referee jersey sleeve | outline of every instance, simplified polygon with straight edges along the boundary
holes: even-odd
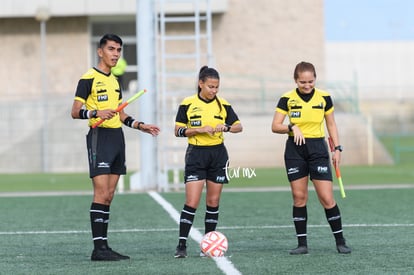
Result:
[[[180,105],[178,111],[177,110],[176,120],[176,124],[183,125],[181,126],[186,126],[188,122],[187,111],[190,105],[182,105],[184,104]]]
[[[89,96],[91,92],[92,88],[93,79],[80,79],[78,83],[75,95],[75,99],[77,99],[83,102],[83,103],[86,102],[86,101]]]
[[[324,97],[326,104],[325,109],[325,113],[329,113],[333,111],[333,102],[331,96],[327,95],[329,96],[324,96]]]
[[[276,111],[278,112],[286,115],[288,112],[288,102],[289,98],[288,97],[282,96],[279,100],[279,101],[276,107]]]
[[[239,119],[237,115],[231,105],[224,105],[225,110],[226,108],[227,115],[225,121],[226,124],[228,125],[232,125],[236,122],[240,120]]]

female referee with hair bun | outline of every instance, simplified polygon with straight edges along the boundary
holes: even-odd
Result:
[[[307,62],[302,62],[296,65],[294,72],[294,79],[297,84],[296,88],[282,95],[277,105],[272,124],[272,132],[282,134],[288,134],[284,155],[287,175],[290,182],[293,199],[293,217],[298,243],[298,247],[290,251],[291,255],[308,254],[307,239],[307,210],[306,206],[308,198],[308,178],[312,181],[321,204],[325,210],[326,217],[336,241],[337,252],[346,254],[351,253],[351,249],[345,244],[342,227],[340,211],[333,196],[332,175],[330,166],[329,153],[324,134],[324,123],[336,147],[332,159],[334,166],[339,165],[342,149],[339,139],[336,123],[334,117],[334,109],[331,97],[327,92],[315,88],[316,71],[313,65]],[[286,114],[289,118],[290,125],[283,124]]]
[[[206,184],[205,234],[215,230],[218,222],[220,197],[223,185],[228,182],[225,171],[228,160],[228,154],[223,142],[224,138],[223,132],[237,133],[242,131],[242,126],[236,114],[230,104],[224,99],[217,96],[220,81],[219,74],[214,68],[203,66],[199,73],[197,94],[186,98],[181,102],[176,116],[175,131],[175,136],[188,138],[188,146],[186,152],[184,177],[186,200],[180,216],[179,233],[179,241],[176,249],[175,258],[187,258],[186,242],[191,228],[204,186]]]

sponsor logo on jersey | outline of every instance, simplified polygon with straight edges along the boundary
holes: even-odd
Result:
[[[302,106],[298,105],[298,101],[297,101],[293,99],[288,102],[288,107],[291,109],[302,109]]]
[[[191,110],[191,113],[197,112],[201,112],[203,110],[201,108],[196,106],[197,107],[193,107]]]
[[[299,111],[291,111],[290,116],[292,118],[300,118],[301,116],[301,112]]]

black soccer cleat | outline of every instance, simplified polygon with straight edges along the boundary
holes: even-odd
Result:
[[[130,257],[126,255],[123,255],[113,250],[109,247],[106,249],[112,252],[111,253],[115,255],[115,256],[119,258],[119,260],[126,260],[130,259]]]
[[[187,253],[186,246],[184,245],[178,245],[176,249],[176,251],[174,257],[177,258],[185,258],[187,257]]]
[[[114,261],[125,260],[130,259],[130,257],[125,255],[123,255],[115,251],[108,247],[100,249],[94,249],[91,256],[91,260],[94,261]]]
[[[91,256],[91,261],[118,261],[121,259],[111,251],[107,249],[94,249]]]
[[[350,248],[345,244],[337,244],[337,247],[336,245],[338,253],[343,254],[347,254],[351,253],[351,248]]]
[[[351,253],[351,248],[349,248],[346,244],[346,242],[344,238],[341,238],[336,240],[336,245],[338,253],[343,254],[347,254]]]
[[[288,253],[291,255],[299,255],[308,254],[308,250],[307,246],[298,246],[297,248],[293,249]]]

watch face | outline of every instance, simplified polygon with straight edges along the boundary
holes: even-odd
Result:
[[[343,151],[343,147],[344,146],[340,145],[335,148],[335,149],[339,150],[341,153]]]

